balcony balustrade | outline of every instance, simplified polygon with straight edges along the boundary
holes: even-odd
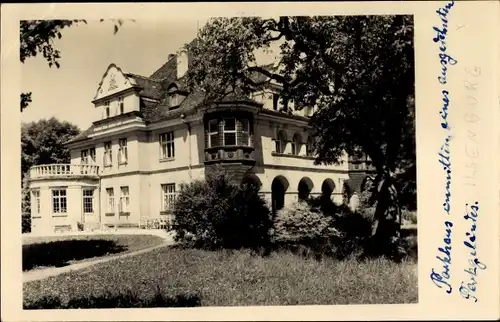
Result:
[[[34,166],[30,168],[30,180],[55,178],[62,177],[66,178],[71,177],[87,177],[98,178],[99,174],[99,166],[95,165],[77,164],[49,164],[43,165]]]

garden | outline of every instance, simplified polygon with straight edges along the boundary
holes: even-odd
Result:
[[[297,203],[272,214],[254,186],[234,184],[229,175],[217,170],[207,174],[207,179],[183,184],[174,207],[176,244],[138,255],[99,264],[80,270],[24,284],[24,309],[33,309],[147,307],[241,306],[248,305],[303,305],[417,303],[417,248],[415,227],[404,225],[399,239],[394,248],[387,248],[385,253],[373,252],[371,233],[372,210],[353,212],[345,206],[339,206],[325,200],[317,199]],[[417,220],[414,213],[404,212],[403,221],[411,222]]]

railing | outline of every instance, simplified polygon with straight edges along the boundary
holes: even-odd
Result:
[[[34,166],[30,168],[30,179],[38,179],[56,177],[74,177],[89,176],[97,178],[99,173],[99,168],[97,165],[73,164],[49,164],[43,165]]]

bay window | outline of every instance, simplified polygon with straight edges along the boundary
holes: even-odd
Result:
[[[224,118],[220,119],[213,119],[208,122],[207,135],[207,147],[228,146],[250,146],[250,138],[251,134],[250,123],[248,119],[230,118]]]

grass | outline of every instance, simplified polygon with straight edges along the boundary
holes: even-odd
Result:
[[[417,263],[408,259],[399,264],[383,259],[374,259],[363,262],[353,259],[341,261],[330,259],[314,260],[283,252],[274,253],[267,257],[256,256],[247,251],[221,251],[213,252],[167,247],[143,254],[96,265],[85,270],[68,273],[42,280],[24,283],[24,305],[25,309],[42,308],[138,307],[175,306],[236,306],[259,305],[364,304],[397,303],[417,303]]]
[[[93,258],[136,251],[142,249],[161,244],[164,240],[158,236],[140,235],[89,235],[85,236],[67,236],[45,237],[25,237],[23,240],[23,271],[27,271],[40,268],[55,267],[60,267],[89,260]]]

